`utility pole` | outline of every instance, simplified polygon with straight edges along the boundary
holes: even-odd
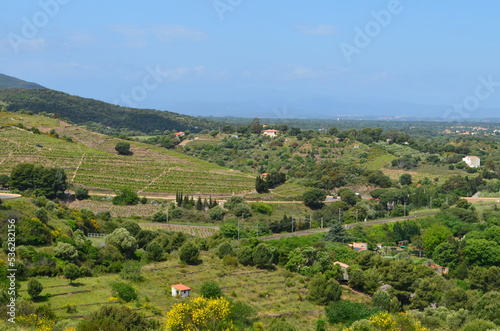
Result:
[[[323,228],[323,220],[324,220],[322,216],[321,221],[321,228]]]
[[[312,220],[310,216],[309,217],[310,229],[312,229]]]
[[[293,223],[294,220],[292,216],[291,227],[291,232],[293,233],[294,232]]]

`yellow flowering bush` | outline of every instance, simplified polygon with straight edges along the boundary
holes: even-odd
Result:
[[[165,330],[178,331],[211,330],[209,331],[218,330],[230,331],[236,329],[228,318],[230,311],[230,303],[224,298],[209,299],[203,297],[199,297],[174,305],[171,310],[167,313],[167,320],[165,326]]]
[[[392,315],[386,312],[382,312],[369,318],[370,324],[374,326],[377,330],[382,330],[392,331],[398,330],[395,328],[396,324],[396,323]]]
[[[374,330],[372,331],[429,331],[427,328],[423,327],[421,323],[417,319],[410,315],[406,313],[391,314],[386,312],[382,312],[377,314],[370,317],[369,320],[361,320],[356,322],[349,328],[343,329],[343,331]]]
[[[16,317],[16,323],[20,323],[19,324],[24,326],[35,327],[35,331],[50,331],[54,330],[55,322],[44,317],[45,318],[40,318],[35,314],[31,314],[29,315],[24,315]]]

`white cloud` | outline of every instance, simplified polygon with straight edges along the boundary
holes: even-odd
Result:
[[[166,79],[170,81],[189,80],[203,78],[211,80],[215,80],[220,79],[226,76],[226,71],[216,71],[208,69],[204,66],[199,66],[193,67],[182,67],[171,69],[164,70],[160,69],[162,76]]]
[[[299,33],[310,35],[335,35],[336,33],[336,28],[335,26],[326,24],[314,25],[303,23],[296,25],[295,28]]]
[[[146,38],[151,36],[162,42],[170,42],[176,39],[195,41],[201,41],[206,39],[207,35],[201,30],[178,25],[164,24],[159,25],[151,25],[147,26],[131,25],[112,25],[110,28],[114,31],[119,33],[128,38],[132,38],[133,39],[125,44],[125,45],[132,48],[145,47],[146,43]]]

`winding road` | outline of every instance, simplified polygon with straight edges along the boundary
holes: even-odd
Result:
[[[22,197],[22,196],[18,194],[4,193],[0,193],[0,199],[5,200],[18,198]]]

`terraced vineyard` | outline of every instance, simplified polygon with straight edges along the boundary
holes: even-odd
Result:
[[[203,238],[208,237],[215,234],[219,229],[219,227],[213,226],[202,226],[186,225],[176,224],[154,223],[139,223],[141,228],[147,230],[155,230],[162,229],[167,231],[180,232],[186,233],[194,236]]]
[[[22,123],[28,126],[34,123],[33,116],[4,113],[0,120],[4,125],[0,131],[0,174],[9,174],[13,166],[21,162],[33,162],[52,167],[60,167],[65,169],[69,178],[72,183],[88,187],[93,192],[112,193],[120,188],[129,187],[143,195],[170,196],[178,190],[191,194],[229,194],[253,191],[254,177],[171,151],[137,142],[131,142],[132,155],[127,156],[117,155],[114,148],[119,139],[95,133],[63,123],[57,127],[52,123],[43,123],[50,126],[40,127],[41,132],[48,132],[53,127],[59,135],[73,138],[73,143],[45,135],[38,135],[11,125],[15,123]],[[7,116],[16,116],[15,121],[6,121]]]

